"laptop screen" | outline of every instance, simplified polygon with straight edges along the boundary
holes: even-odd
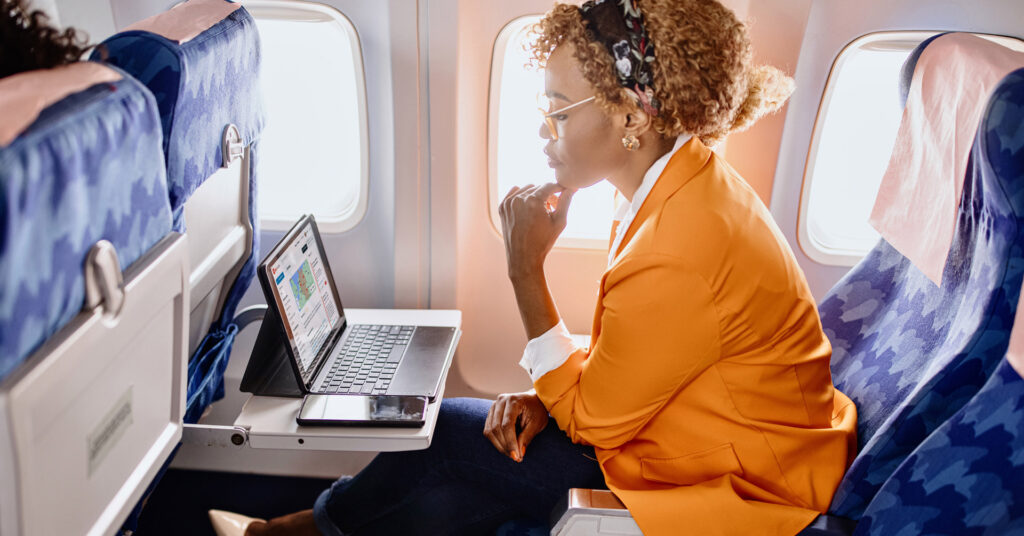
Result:
[[[291,239],[279,245],[277,255],[269,259],[268,272],[274,286],[280,312],[302,375],[302,380],[308,384],[318,364],[316,360],[343,322],[330,280],[330,276],[321,255],[319,243],[311,221],[305,221]]]

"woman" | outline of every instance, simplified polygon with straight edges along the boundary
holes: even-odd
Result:
[[[747,32],[730,11],[713,0],[599,0],[582,6],[558,5],[538,24],[535,56],[546,69],[546,94],[552,102],[540,131],[558,183],[512,189],[500,205],[508,269],[529,341],[521,363],[534,381],[535,392],[501,395],[494,404],[468,399],[445,400],[430,450],[379,455],[361,474],[340,480],[320,497],[315,509],[251,526],[246,534],[316,534],[314,522],[324,534],[484,534],[505,520],[524,515],[543,520],[569,487],[609,487],[626,505],[645,534],[795,534],[826,509],[855,446],[855,408],[848,398],[833,388],[829,370],[830,346],[822,331],[811,294],[787,244],[758,196],[709,146],[783,104],[793,84],[773,68],[751,68]],[[625,199],[600,288],[589,349],[573,346],[544,280],[543,261],[563,228],[574,191],[602,180],[610,181]],[[480,429],[498,452],[485,448]]]

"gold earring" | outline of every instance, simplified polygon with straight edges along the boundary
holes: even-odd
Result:
[[[626,135],[621,140],[625,149],[631,152],[636,150],[640,148],[640,140],[636,136],[632,135]]]

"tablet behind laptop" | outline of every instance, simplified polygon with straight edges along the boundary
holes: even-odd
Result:
[[[303,216],[272,250],[258,268],[258,275],[269,307],[273,308],[280,322],[291,364],[306,393],[327,394],[400,395],[425,396],[433,400],[439,390],[442,377],[453,356],[458,331],[451,327],[387,324],[371,325],[347,323],[336,285],[313,216]]]

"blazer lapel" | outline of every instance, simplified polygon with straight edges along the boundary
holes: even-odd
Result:
[[[661,209],[666,200],[680,188],[691,180],[707,163],[711,156],[711,151],[695,135],[691,140],[684,144],[671,158],[635,217],[627,231],[615,255],[617,257],[634,236],[644,220]]]
[[[629,242],[644,220],[661,209],[667,199],[695,176],[710,160],[712,153],[696,136],[685,144],[672,156],[658,180],[633,220],[616,253],[616,258]],[[591,331],[591,349],[601,330],[601,318],[604,310],[603,301],[606,281],[611,265],[602,275]],[[611,236],[613,242],[618,222],[614,221]]]

